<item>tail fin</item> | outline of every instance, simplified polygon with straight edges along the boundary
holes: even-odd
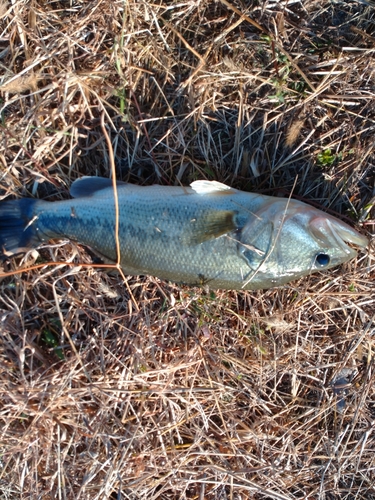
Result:
[[[37,246],[41,240],[38,236],[37,224],[33,224],[33,219],[35,215],[35,205],[39,200],[25,199],[6,201],[0,203],[0,259],[3,260],[12,255],[24,252],[29,249]]]

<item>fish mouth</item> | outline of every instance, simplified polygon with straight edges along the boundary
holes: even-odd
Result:
[[[348,245],[354,245],[360,248],[366,248],[368,244],[368,239],[357,231],[345,223],[328,216],[324,217],[314,217],[310,222],[310,227],[313,234],[316,239],[328,247],[339,247],[348,256],[348,260],[357,254],[356,250]]]

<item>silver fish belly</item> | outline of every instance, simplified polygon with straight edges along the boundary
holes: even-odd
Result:
[[[211,288],[236,289],[258,289],[278,286],[311,273],[336,266],[356,256],[357,252],[347,243],[363,248],[368,244],[367,238],[343,222],[298,200],[284,199],[243,192],[214,181],[196,181],[188,187],[139,186],[117,182],[120,256],[119,262],[125,273],[136,275],[152,275],[167,280],[190,285],[207,285]],[[116,211],[112,180],[96,177],[85,177],[74,182],[71,188],[73,199],[55,202],[25,199],[0,202],[0,257],[4,258],[37,246],[53,238],[69,238],[90,247],[108,262],[117,262],[115,229]]]

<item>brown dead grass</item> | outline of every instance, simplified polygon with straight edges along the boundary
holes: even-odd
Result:
[[[44,260],[77,262],[77,268],[47,267],[1,280],[0,395],[0,499],[248,499],[375,499],[375,394],[374,390],[375,274],[373,251],[328,274],[316,275],[279,289],[262,292],[216,292],[180,287],[154,279],[128,277],[126,285],[117,275],[78,266],[92,260],[78,245],[57,243],[39,252]],[[361,224],[365,233],[374,234],[374,134],[375,128],[374,9],[370,2],[336,2],[304,1],[226,2],[203,0],[154,2],[113,0],[69,1],[20,0],[0,3],[1,121],[2,125],[1,182],[4,197],[32,195],[50,199],[66,198],[69,185],[78,176],[94,174],[110,176],[110,161],[100,122],[102,112],[115,155],[117,177],[137,183],[187,184],[197,178],[216,179],[246,190],[289,194],[297,177],[294,195]],[[28,264],[40,257],[38,253],[28,256]]]

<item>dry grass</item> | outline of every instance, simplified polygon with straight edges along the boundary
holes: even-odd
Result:
[[[374,254],[372,250],[339,269],[266,292],[212,292],[175,286],[152,278],[129,278],[125,284],[118,276],[90,268],[47,267],[1,280],[0,395],[0,499],[8,499],[312,499],[375,499],[375,398],[374,383],[375,283]],[[100,124],[102,112],[115,153],[117,177],[139,184],[189,182],[198,178],[215,179],[243,189],[275,194],[289,194],[297,177],[294,195],[361,224],[365,233],[374,234],[375,12],[370,2],[305,0],[247,2],[198,0],[150,2],[140,0],[0,1],[1,125],[1,185],[3,196],[40,196],[49,200],[67,196],[68,187],[79,175],[111,174],[107,147]],[[90,263],[90,257],[79,245],[58,243],[39,251],[42,259]],[[40,257],[32,253],[27,263]]]

